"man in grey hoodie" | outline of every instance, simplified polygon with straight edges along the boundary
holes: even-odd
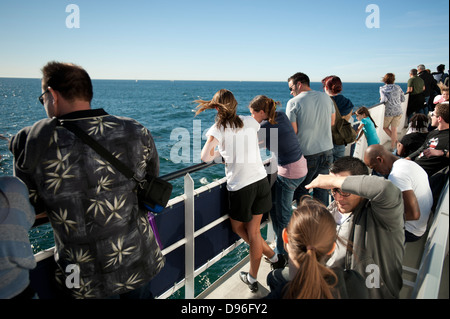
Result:
[[[401,191],[388,180],[381,177],[368,175],[368,168],[360,159],[352,157],[342,157],[332,164],[329,175],[320,175],[308,185],[307,189],[315,188],[330,189],[334,199],[329,208],[337,223],[338,236],[346,242],[342,243],[338,240],[335,251],[327,263],[328,267],[341,267],[358,271],[366,280],[370,298],[398,298],[402,285],[402,264],[404,252],[404,222],[403,217],[404,209]]]

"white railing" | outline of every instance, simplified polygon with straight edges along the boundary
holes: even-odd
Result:
[[[429,230],[428,235],[414,287],[411,297],[415,299],[437,299],[439,294],[443,269],[444,261],[448,254],[449,226],[449,185],[448,181],[442,192],[435,212],[435,216],[432,224]],[[448,290],[448,281],[447,288]]]
[[[174,286],[159,296],[158,299],[164,299],[170,296],[180,288],[185,287],[185,299],[195,299],[195,277],[200,274],[240,245],[244,240],[240,239],[216,256],[208,261],[206,264],[196,269],[194,264],[195,250],[195,238],[225,221],[229,219],[229,215],[225,215],[213,221],[209,224],[196,231],[194,230],[195,220],[195,197],[200,194],[220,185],[225,185],[227,181],[225,177],[220,180],[194,190],[194,182],[189,173],[184,176],[184,194],[177,197],[168,202],[168,207],[181,200],[185,200],[185,235],[183,239],[162,250],[163,255],[167,255],[174,250],[184,245],[185,247],[185,278],[179,282],[174,284]],[[275,235],[269,218],[269,221],[262,224],[262,228],[267,225],[267,241],[271,242],[275,240]]]

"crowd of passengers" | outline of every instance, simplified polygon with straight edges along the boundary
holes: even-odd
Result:
[[[401,105],[405,100],[404,92],[395,83],[395,74],[387,73],[380,88],[380,99],[386,107],[383,129],[391,138],[391,147],[380,146],[374,122],[369,112],[360,107],[356,112],[358,124],[353,142],[363,137],[369,142],[363,159],[345,155],[347,143],[337,138],[336,124],[342,120],[349,121],[354,109],[352,102],[341,94],[342,83],[338,76],[328,76],[322,80],[324,92],[311,90],[309,76],[298,71],[286,81],[292,97],[288,102],[285,111],[279,110],[280,103],[264,95],[257,96],[249,103],[249,115],[237,115],[237,102],[232,92],[222,88],[209,100],[197,100],[197,114],[211,109],[216,116],[214,125],[206,132],[207,140],[201,152],[202,161],[209,162],[221,157],[224,164],[229,200],[229,213],[232,230],[249,244],[250,269],[237,275],[254,294],[259,290],[258,273],[262,258],[271,264],[272,270],[266,279],[270,289],[269,298],[309,299],[340,298],[398,298],[402,285],[402,264],[406,243],[421,240],[444,184],[448,181],[448,137],[449,125],[448,76],[436,74],[421,81],[424,65],[419,65],[419,72],[411,70],[407,93],[415,106],[407,107],[409,129],[402,141],[397,141],[397,127],[401,127]],[[48,117],[22,129],[10,139],[9,148],[14,156],[14,176],[0,176],[0,298],[39,298],[31,286],[29,272],[37,266],[28,237],[28,230],[44,218],[49,218],[54,233],[56,270],[54,286],[59,290],[58,298],[152,298],[150,283],[166,264],[145,209],[139,205],[135,185],[147,174],[159,176],[159,158],[151,132],[134,119],[111,115],[103,109],[90,109],[93,92],[90,76],[82,67],[70,63],[50,62],[42,68],[42,93],[39,97]],[[135,179],[128,179],[63,125],[64,120],[75,124],[135,171]],[[277,180],[271,185],[259,153],[261,146],[275,153]],[[261,235],[260,224],[264,213],[270,213],[277,244],[271,248]],[[72,274],[66,268],[77,265],[78,285],[69,285]],[[407,139],[408,134],[421,133],[422,143],[411,146],[418,139]],[[275,128],[276,138],[270,137]]]

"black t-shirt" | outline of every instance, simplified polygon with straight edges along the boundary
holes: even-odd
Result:
[[[407,157],[415,151],[419,149],[424,143],[428,134],[429,133],[422,133],[414,132],[416,133],[411,133],[406,135],[401,139],[400,143],[403,145],[404,149],[402,154],[398,154],[398,155],[403,157]]]
[[[433,148],[437,150],[444,150],[449,148],[449,129],[441,130],[436,129],[428,134],[424,143],[416,152],[412,153],[409,157],[414,160],[418,164],[426,171],[429,176],[431,176],[443,168],[448,166],[449,162],[447,156],[432,156],[428,158],[423,154],[423,150],[429,148]]]

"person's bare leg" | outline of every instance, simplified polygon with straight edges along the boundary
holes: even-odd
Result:
[[[387,135],[391,138],[392,137],[392,133],[390,129],[389,128],[388,126],[387,128],[383,128],[383,129]]]
[[[231,223],[232,227],[232,230],[238,235],[248,244],[250,243],[247,229],[250,222],[249,223],[245,223],[238,221],[234,220],[230,218]],[[270,247],[267,243],[262,237],[261,235],[260,235],[262,242],[263,251],[263,255],[269,258],[273,257],[275,253]],[[259,215],[262,217],[258,220],[261,221],[263,215]],[[258,229],[259,231],[260,227],[258,224]]]
[[[397,138],[397,127],[391,127],[391,148],[394,149],[395,149],[398,141]]]
[[[231,219],[230,219],[232,226],[233,231],[240,236],[243,240],[249,244],[250,258],[250,270],[249,272],[252,277],[256,279],[260,264],[261,259],[263,254],[269,258],[273,257],[275,253],[261,236],[260,227],[262,217],[262,213],[261,215],[253,215],[252,221],[245,223]]]

